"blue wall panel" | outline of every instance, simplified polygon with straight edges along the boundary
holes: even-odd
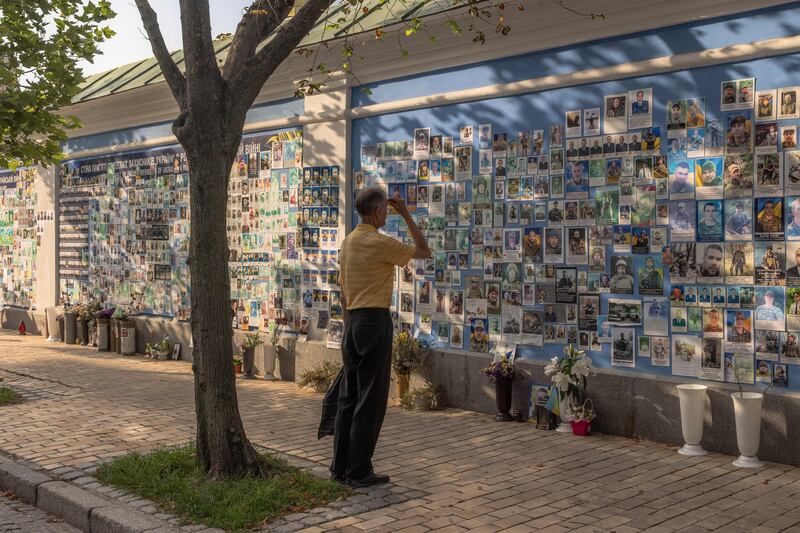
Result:
[[[568,73],[574,71],[691,52],[760,40],[797,35],[800,31],[800,2],[783,6],[755,11],[747,14],[690,23],[658,30],[590,42],[574,46],[521,55],[498,60],[442,70],[418,76],[407,77],[364,85],[372,91],[369,95],[357,88],[353,90],[353,107],[396,100],[499,83],[505,83],[543,76]],[[465,42],[464,47],[481,46]],[[513,28],[516,33],[525,28]],[[414,61],[412,56],[405,61]],[[508,18],[513,27],[513,19]],[[492,39],[502,39],[494,35]]]

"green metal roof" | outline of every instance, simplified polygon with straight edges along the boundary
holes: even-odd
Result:
[[[463,9],[463,4],[455,8],[446,0],[364,0],[360,6],[361,11],[353,12],[345,16],[342,10],[349,3],[337,2],[329,8],[328,14],[322,17],[303,40],[298,47],[308,47],[345,36],[374,31],[375,29],[406,21],[414,17],[423,17],[456,9]],[[159,83],[164,80],[156,59],[152,57],[147,59],[123,65],[107,71],[89,76],[81,86],[81,91],[72,99],[75,104],[141,87]],[[224,61],[231,43],[230,39],[214,41],[214,47],[217,58]],[[183,50],[178,50],[171,54],[178,67],[183,70]],[[350,20],[341,21],[342,17]]]

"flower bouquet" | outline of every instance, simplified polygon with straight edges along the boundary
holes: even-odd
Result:
[[[513,379],[516,375],[513,359],[509,359],[505,353],[497,356],[488,366],[481,369],[481,372],[489,378],[490,382],[495,383],[496,400],[496,404],[498,412],[494,419],[497,421],[511,421],[513,418],[510,413],[512,397],[512,391]]]
[[[425,345],[411,335],[410,331],[402,331],[394,336],[392,346],[392,368],[396,375],[396,379],[398,399],[402,399],[408,392],[410,387],[410,376],[414,370],[420,367],[429,353],[430,347]]]
[[[544,370],[545,374],[550,377],[553,384],[548,402],[547,408],[561,417],[562,423],[557,430],[564,432],[573,430],[567,422],[571,421],[569,410],[576,401],[580,404],[584,396],[589,374],[593,373],[592,360],[582,350],[576,350],[572,343],[564,347],[564,357],[553,357]]]
[[[596,412],[593,407],[591,399],[587,399],[581,406],[572,406],[568,409],[570,418],[572,418],[571,423],[573,434],[580,436],[587,436],[591,428],[591,422],[596,416]]]

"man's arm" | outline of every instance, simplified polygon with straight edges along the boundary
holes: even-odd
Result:
[[[388,200],[391,206],[404,220],[414,241],[416,247],[413,258],[418,259],[429,258],[432,254],[426,239],[417,225],[414,221],[409,212],[405,203],[402,199],[393,197]]]

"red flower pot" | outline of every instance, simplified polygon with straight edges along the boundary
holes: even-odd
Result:
[[[579,436],[587,436],[591,429],[591,422],[583,420],[581,421],[572,421],[571,424],[574,435]]]

